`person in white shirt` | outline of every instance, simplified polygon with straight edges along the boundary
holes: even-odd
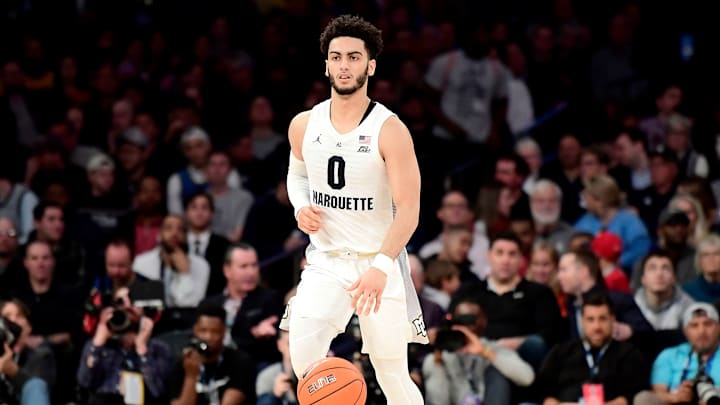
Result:
[[[163,220],[160,231],[160,240],[157,247],[136,257],[133,263],[133,270],[139,275],[151,280],[159,280],[163,282],[165,290],[165,307],[193,307],[198,305],[205,295],[210,273],[209,265],[205,259],[188,251],[185,226],[183,218],[175,215],[168,215]]]

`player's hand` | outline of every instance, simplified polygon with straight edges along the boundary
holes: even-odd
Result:
[[[318,231],[322,225],[322,211],[319,207],[315,206],[305,206],[298,211],[297,219],[298,223],[298,228],[307,234],[312,234],[318,232]]]
[[[369,315],[371,310],[377,314],[381,303],[381,297],[387,282],[387,275],[377,268],[372,267],[357,279],[358,280],[346,289],[352,294],[352,305],[358,315]]]

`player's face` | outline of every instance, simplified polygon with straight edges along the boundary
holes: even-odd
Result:
[[[366,48],[364,43],[361,39],[349,37],[337,37],[330,42],[328,52],[328,57],[326,61],[326,73],[335,92],[340,95],[349,95],[353,94],[360,89],[365,87],[368,76],[373,76],[375,69],[375,60],[369,60]]]

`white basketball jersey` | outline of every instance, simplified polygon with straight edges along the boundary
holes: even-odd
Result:
[[[323,224],[317,233],[310,235],[312,248],[322,251],[330,251],[347,249],[361,253],[374,253],[379,251],[387,231],[394,218],[394,208],[385,163],[379,152],[379,141],[380,131],[385,121],[394,114],[378,102],[360,125],[348,133],[339,134],[331,123],[329,99],[312,108],[303,141],[302,152],[308,175],[311,203],[323,210]]]

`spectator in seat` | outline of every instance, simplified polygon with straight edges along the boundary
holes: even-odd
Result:
[[[491,243],[488,256],[491,266],[490,274],[486,280],[461,286],[453,297],[451,308],[460,300],[468,297],[478,300],[483,308],[493,308],[486,313],[488,320],[485,336],[489,339],[497,340],[498,344],[506,348],[517,351],[523,358],[535,367],[539,366],[548,348],[560,338],[562,321],[555,297],[549,287],[525,280],[521,277],[519,272],[522,261],[519,239],[513,233],[505,232],[495,237]]]
[[[635,395],[647,386],[647,370],[641,352],[630,343],[614,339],[613,332],[615,318],[612,304],[604,294],[597,294],[586,297],[580,309],[581,319],[581,337],[559,344],[552,349],[538,374],[538,387],[543,393],[543,405],[555,405],[571,403],[590,403],[590,397],[586,397],[584,388],[585,384],[600,384],[604,395],[604,404],[630,405]]]
[[[550,180],[544,179],[540,179],[529,192],[531,213],[535,224],[535,232],[538,239],[550,243],[557,252],[564,252],[567,248],[567,244],[575,231],[571,225],[563,221],[560,216],[562,209],[563,193],[559,186]]]
[[[222,404],[227,405],[248,405],[255,404],[255,370],[251,358],[243,351],[226,347],[224,344],[226,311],[220,306],[204,304],[197,309],[197,317],[192,329],[192,336],[208,345],[205,353],[201,353],[196,346],[191,346],[184,350],[181,362],[175,365],[171,372],[169,383],[171,405],[195,404],[200,405]]]
[[[230,246],[226,253],[223,271],[228,283],[223,293],[207,298],[203,303],[218,305],[224,308],[227,315],[225,319],[226,330],[225,343],[229,345],[232,341],[239,349],[249,353],[260,369],[281,359],[276,346],[277,326],[284,309],[283,304],[283,298],[278,292],[260,286],[260,274],[257,254],[253,246],[243,243],[237,243]]]
[[[38,204],[33,211],[35,222],[35,232],[30,236],[29,241],[39,240],[46,243],[52,250],[55,262],[55,280],[71,286],[81,288],[87,288],[92,280],[92,273],[85,266],[85,252],[78,242],[69,238],[66,234],[65,214],[62,206],[56,203],[44,201]]]
[[[184,155],[188,162],[188,166],[170,177],[167,184],[167,208],[169,213],[176,214],[182,214],[183,210],[183,201],[187,199],[193,193],[199,191],[205,191],[208,186],[205,172],[212,147],[209,135],[202,128],[196,127],[190,127],[181,136],[181,144]],[[240,179],[238,173],[234,171],[227,177],[227,183],[229,187],[236,188],[240,187]]]
[[[136,257],[132,267],[135,272],[146,279],[162,281],[165,289],[165,307],[196,307],[204,297],[210,274],[210,269],[206,260],[188,250],[185,224],[183,218],[175,215],[168,215],[163,219],[157,247]]]
[[[595,235],[602,230],[612,232],[621,238],[624,248],[620,258],[620,265],[627,271],[631,270],[632,266],[644,256],[650,248],[651,242],[647,229],[639,218],[633,213],[626,209],[622,208],[622,194],[614,180],[608,176],[597,176],[586,182],[583,197],[588,212],[582,216],[574,226],[577,231],[590,233]]]
[[[710,232],[710,225],[704,213],[701,203],[695,198],[687,194],[678,194],[669,201],[668,208],[670,209],[679,210],[685,213],[689,220],[690,242],[692,246],[697,246],[698,242],[704,238]]]
[[[22,259],[18,239],[19,235],[17,229],[14,224],[9,218],[0,216],[0,299],[6,298],[11,288],[16,285],[23,276],[25,271],[22,266]]]
[[[620,292],[606,290],[599,263],[596,257],[590,252],[586,250],[580,250],[564,253],[560,259],[558,273],[558,280],[564,293],[568,295],[567,310],[570,329],[570,336],[576,337],[581,336],[582,328],[581,306],[586,298],[596,292],[606,292],[614,314],[613,331],[612,338],[624,342],[636,334],[649,332],[653,330],[634,301],[632,295]]]
[[[720,300],[720,236],[714,234],[710,234],[700,241],[697,250],[695,262],[697,270],[699,274],[695,279],[684,284],[683,288],[694,300],[713,304]]]
[[[520,386],[529,386],[534,378],[533,368],[518,355],[515,351],[485,337],[484,332],[488,321],[483,308],[477,301],[467,298],[457,302],[452,315],[454,319],[462,323],[451,327],[455,331],[463,334],[466,344],[462,347],[446,347],[444,342],[438,341],[434,352],[426,357],[423,364],[427,403],[437,404],[458,405],[472,403],[481,403],[491,405],[511,404],[512,395],[510,381]]]
[[[422,293],[422,296],[440,306],[445,313],[448,309],[452,296],[459,288],[461,284],[460,272],[456,265],[450,261],[437,259],[429,261],[425,270],[425,286]]]
[[[666,349],[660,353],[653,363],[650,381],[652,390],[640,392],[633,403],[637,405],[699,404],[695,391],[694,381],[701,368],[714,381],[720,381],[720,355],[717,349],[720,342],[720,327],[717,309],[712,305],[705,303],[694,303],[687,308],[683,314],[683,330],[687,342]]]
[[[88,404],[156,403],[164,398],[169,387],[166,382],[170,372],[170,349],[163,343],[151,338],[154,322],[149,318],[141,315],[143,310],[131,305],[127,293],[127,289],[119,289],[113,297],[123,303],[117,308],[108,306],[102,310],[99,323],[93,337],[85,344],[80,357],[80,363],[77,375],[78,385],[88,391]],[[143,396],[139,398],[131,394],[135,392]]]
[[[678,175],[678,160],[674,153],[665,147],[661,147],[653,150],[649,153],[649,160],[651,180],[651,185],[644,189],[630,193],[628,203],[635,208],[649,231],[657,229],[658,223],[658,219],[662,211],[668,204],[675,194],[677,185]]]
[[[233,242],[241,240],[247,216],[254,201],[253,195],[243,188],[232,188],[228,186],[228,178],[232,171],[230,156],[224,151],[216,150],[210,154],[206,175],[208,183],[208,191],[214,200],[215,211],[213,216],[212,227],[213,232],[226,238]]]
[[[659,219],[658,236],[658,247],[664,251],[671,257],[675,271],[675,276],[677,283],[681,285],[694,280],[697,276],[695,260],[696,256],[696,249],[690,243],[689,221],[688,217],[684,212],[674,209],[666,208],[661,214]],[[636,291],[640,285],[640,276],[642,272],[639,263],[634,268],[631,279],[631,288]]]
[[[188,227],[187,240],[190,251],[197,256],[204,257],[210,267],[210,275],[206,295],[209,296],[222,292],[225,282],[222,272],[224,257],[230,242],[223,236],[213,233],[210,227],[215,213],[214,199],[206,192],[200,191],[190,196],[185,202],[185,216]]]
[[[580,155],[582,148],[579,138],[574,134],[568,133],[559,138],[557,149],[557,159],[549,162],[541,169],[540,177],[547,179],[555,183],[563,190],[561,207],[562,211],[561,218],[565,221],[571,223],[575,222],[582,214],[582,210],[580,206],[580,195],[583,188],[583,184],[580,174]]]
[[[288,332],[280,330],[277,341],[278,350],[282,355],[282,360],[267,367],[259,373],[256,381],[257,405],[299,405],[296,394],[297,388],[297,378],[291,368],[289,353],[289,336]]]
[[[14,223],[18,224],[18,239],[21,243],[25,243],[30,233],[34,229],[33,218],[33,210],[38,202],[38,198],[32,191],[22,184],[13,182],[10,170],[12,160],[3,159],[3,164],[0,170],[0,217],[6,217]]]
[[[118,233],[122,237],[130,242],[135,255],[141,254],[153,249],[157,244],[158,239],[162,222],[165,215],[165,208],[163,196],[162,186],[158,178],[150,176],[146,176],[140,182],[137,190],[133,198],[133,210],[119,220]]]
[[[606,287],[611,291],[617,291],[627,293],[631,293],[628,277],[625,274],[618,266],[619,260],[623,250],[622,242],[618,236],[609,232],[599,232],[593,239],[590,245],[590,249],[598,259]]]
[[[483,278],[487,275],[488,269],[487,255],[488,245],[488,241],[485,224],[481,220],[476,221],[470,208],[467,197],[461,191],[455,190],[450,190],[443,196],[440,207],[438,207],[436,214],[442,225],[442,230],[439,235],[421,247],[419,255],[424,261],[442,250],[443,244],[444,236],[451,227],[465,226],[472,231],[472,242],[468,255],[471,265],[470,269],[478,278]]]
[[[653,250],[643,260],[640,268],[641,278],[641,286],[634,295],[635,301],[645,317],[656,331],[673,330],[678,331],[682,329],[682,317],[685,311],[694,301],[676,282],[674,267],[670,256],[662,250]]]
[[[29,319],[30,315],[28,307],[18,299],[0,303],[0,315],[7,321],[12,322],[20,328],[20,332],[11,347],[5,340],[3,344],[3,353],[0,357],[0,372],[2,376],[0,384],[0,401],[13,403],[47,405],[51,404],[50,399],[56,376],[56,364],[52,349],[46,341],[35,347],[28,347],[28,341],[32,333],[32,325]]]

